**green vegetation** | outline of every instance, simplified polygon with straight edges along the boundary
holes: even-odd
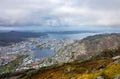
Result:
[[[91,57],[91,60],[104,59],[108,58],[112,58],[112,57],[120,55],[120,45],[118,48],[112,49],[106,49],[100,52],[99,52]]]
[[[7,73],[14,72],[15,72],[16,68],[18,67],[21,62],[22,64],[23,59],[27,56],[22,56],[24,55],[17,57],[16,59],[3,66],[0,67],[0,75]]]
[[[89,36],[83,39],[83,40],[87,40],[91,41],[94,40],[105,37],[110,35],[111,34],[106,34],[102,35],[104,34],[98,34],[100,35]]]
[[[90,41],[103,38],[105,37],[112,36],[112,35],[115,36],[120,36],[120,33],[113,33],[111,34],[102,34],[91,36],[89,36],[83,39],[84,40],[89,40]]]
[[[60,78],[65,79],[69,79],[73,77],[75,77],[75,79],[85,79],[87,78],[83,78],[86,76],[84,76],[81,78],[79,78],[83,75],[88,74],[86,75],[90,76],[90,78],[95,77],[102,74],[101,72],[97,72],[97,70],[104,68],[102,66],[106,65],[112,62],[111,61],[110,59],[106,60],[103,60],[89,61],[81,63],[77,63],[77,61],[76,61],[69,63],[63,64],[62,66],[54,67],[43,68],[38,71],[33,71],[29,73],[25,76],[20,79],[39,79],[37,78],[42,79],[46,79],[44,78],[49,79],[58,79]],[[96,74],[92,76],[90,75],[92,75],[91,73]],[[89,79],[89,76],[88,78]]]
[[[37,46],[37,48],[41,49],[45,49],[44,48],[45,43],[42,44]]]
[[[104,75],[106,79],[112,79],[118,75],[120,75],[120,64],[112,64],[108,65],[108,66],[103,72]]]

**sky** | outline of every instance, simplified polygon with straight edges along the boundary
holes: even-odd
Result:
[[[0,0],[0,30],[74,30],[89,29],[93,28],[96,29],[106,27],[104,28],[120,29],[120,0]]]

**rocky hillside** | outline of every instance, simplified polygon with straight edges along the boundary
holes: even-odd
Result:
[[[116,47],[120,45],[120,34],[103,34],[105,35],[100,35],[90,36],[86,38],[85,38],[82,40],[78,40],[71,44],[61,48],[56,54],[56,55],[53,57],[58,59],[56,60],[59,62],[70,62],[76,60],[80,60],[89,59],[92,55],[97,54],[102,51],[106,49],[116,48]]]

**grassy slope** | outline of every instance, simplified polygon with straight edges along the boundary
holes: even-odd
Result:
[[[33,72],[28,74],[28,75],[22,78],[23,79],[69,79],[74,77],[76,79],[93,79],[97,77],[98,76],[103,75],[103,76],[107,78],[105,79],[111,79],[117,75],[120,74],[120,64],[112,64],[111,65],[112,61],[111,59],[107,59],[103,60],[89,61],[83,63],[79,63],[81,64],[73,62],[68,64],[64,64],[64,65],[59,67],[48,69],[41,69],[37,72],[34,74]]]
[[[118,63],[119,64],[114,64],[113,61],[115,61],[111,58],[112,56],[113,55],[107,55],[114,51],[113,56],[118,56],[120,53],[120,48],[116,49],[109,49],[105,51],[105,49],[101,54],[93,56],[92,59],[84,61],[85,62],[79,63],[79,61],[76,61],[69,63],[64,64],[60,66],[52,66],[47,68],[43,68],[39,70],[29,73],[25,76],[20,79],[73,79],[71,78],[76,79],[95,79],[97,77],[102,75],[105,79],[112,79],[119,74],[120,74],[120,64]],[[100,57],[99,58],[99,59],[96,58]],[[110,51],[112,52],[109,52]]]

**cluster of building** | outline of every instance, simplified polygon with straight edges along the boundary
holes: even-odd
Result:
[[[16,69],[17,71],[27,69],[33,68],[37,68],[45,66],[49,66],[54,64],[57,62],[55,61],[54,61],[49,58],[45,58],[41,60],[37,58],[37,59],[35,58],[34,51],[32,49],[36,48],[36,46],[37,46],[41,47],[40,46],[45,49],[49,49],[48,48],[51,50],[54,50],[55,52],[59,50],[61,47],[66,45],[70,43],[70,41],[66,39],[60,40],[49,40],[48,37],[44,36],[37,38],[29,38],[25,41],[24,41],[17,43],[7,46],[3,47],[0,47],[0,66],[5,65],[12,61],[13,60],[15,60],[18,56],[23,55],[28,55],[26,56],[28,57],[24,58],[23,63],[21,63],[19,67]]]

